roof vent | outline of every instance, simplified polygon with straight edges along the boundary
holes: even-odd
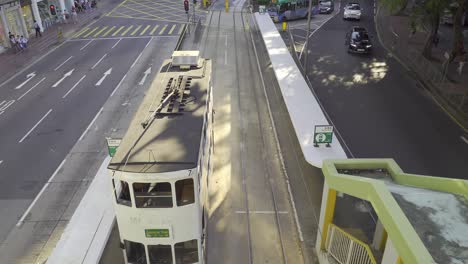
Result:
[[[181,70],[185,69],[189,69],[193,66],[197,68],[200,62],[199,51],[187,51],[183,50],[185,51],[174,51],[172,55],[172,66],[179,66]]]

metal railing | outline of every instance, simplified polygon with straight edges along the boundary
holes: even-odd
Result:
[[[328,233],[326,243],[326,250],[338,263],[343,264],[376,264],[376,261],[369,246],[333,224],[330,224],[328,228]]]

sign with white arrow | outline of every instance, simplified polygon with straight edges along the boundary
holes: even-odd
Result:
[[[109,70],[105,72],[103,76],[95,85],[96,86],[100,86],[104,80],[105,80],[107,76],[111,74],[112,68],[109,69]]]
[[[143,85],[147,77],[151,72],[151,67],[149,67],[144,73],[144,75],[142,79],[139,83],[139,85]]]
[[[23,87],[26,84],[33,78],[36,76],[35,72],[33,72],[31,73],[26,76],[27,78],[27,80],[26,80],[22,83],[16,87],[15,88],[15,89],[19,89]]]
[[[66,78],[72,75],[72,74],[74,70],[73,68],[72,70],[64,74],[64,76],[51,87],[55,87],[54,88],[56,87]]]

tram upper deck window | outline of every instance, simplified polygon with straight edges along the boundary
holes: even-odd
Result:
[[[199,261],[198,258],[198,246],[196,238],[195,240],[191,240],[183,242],[177,243],[175,245],[175,250],[176,264],[187,264],[196,263]]]
[[[115,193],[116,200],[118,204],[120,204],[128,206],[132,206],[131,202],[129,186],[127,182],[123,181],[116,181],[112,180]]]
[[[183,179],[185,180],[180,180],[175,183],[176,193],[177,206],[182,206],[194,203],[195,200],[194,195],[194,184],[193,179]]]
[[[150,264],[172,264],[173,262],[172,256],[171,245],[149,245],[148,248],[148,252],[149,256]]]
[[[124,240],[125,249],[127,258],[127,262],[133,264],[147,264],[146,259],[145,248],[143,244],[130,241],[126,240]]]
[[[171,184],[167,182],[160,182],[156,183],[133,183],[133,187],[135,199],[136,207],[141,208],[169,208],[173,206]]]

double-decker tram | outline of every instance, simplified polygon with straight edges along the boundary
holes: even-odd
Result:
[[[126,263],[165,264],[205,263],[204,244],[205,234],[207,191],[208,178],[211,171],[211,160],[213,141],[212,132],[212,95],[210,79],[212,63],[209,59],[199,58],[199,51],[176,51],[170,60],[165,60],[156,77],[147,92],[128,129],[108,167],[112,182],[112,186],[115,197],[115,210],[123,252]]]

